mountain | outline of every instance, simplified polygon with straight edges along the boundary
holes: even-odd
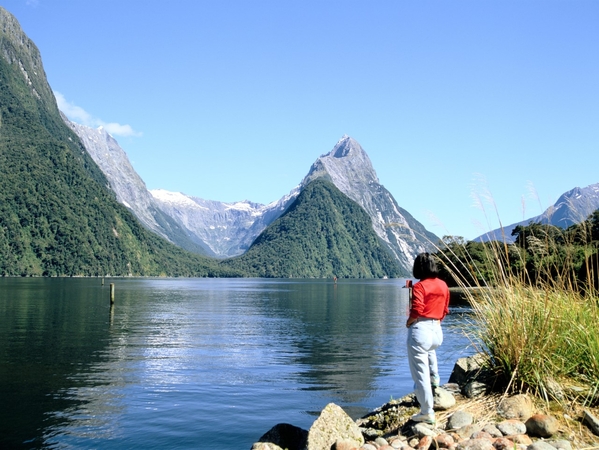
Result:
[[[382,240],[405,273],[410,273],[415,256],[422,251],[431,250],[433,244],[438,242],[438,237],[428,231],[408,212],[399,206],[391,194],[380,183],[370,160],[363,148],[351,137],[343,136],[329,153],[320,156],[311,167],[302,181],[284,197],[268,205],[247,202],[227,203],[204,200],[182,194],[160,190],[152,191],[160,209],[172,217],[182,226],[205,242],[217,256],[225,257],[241,255],[265,228],[282,214],[296,198],[303,188],[315,179],[323,178],[332,182],[340,191],[359,204],[371,217],[373,229]]]
[[[110,187],[115,194],[118,201],[129,209],[147,229],[159,235],[173,243],[189,251],[210,256],[215,256],[213,252],[206,246],[203,240],[179,225],[171,216],[162,211],[157,204],[157,202],[148,190],[144,182],[134,169],[124,151],[117,142],[103,127],[93,128],[71,122],[63,115],[63,120],[77,135],[94,161],[100,168],[108,180]]]
[[[219,275],[215,262],[185,251],[144,229],[130,211],[118,203],[113,192],[107,188],[108,180],[87,152],[79,139],[63,121],[46,78],[39,51],[33,42],[25,35],[16,19],[0,6],[0,275],[33,275],[56,276],[95,275],[193,275],[198,276]]]
[[[429,232],[405,210],[399,206],[391,194],[380,184],[369,157],[359,144],[349,136],[343,136],[329,153],[318,158],[300,184],[279,200],[266,205],[247,201],[226,203],[158,189],[148,193],[144,183],[134,170],[124,152],[110,135],[101,129],[96,130],[66,121],[79,136],[89,152],[107,177],[120,202],[129,208],[147,228],[187,249],[194,251],[199,247],[204,254],[221,258],[242,255],[264,229],[281,215],[296,198],[302,189],[315,179],[322,178],[330,181],[346,195],[364,208],[371,218],[373,228],[405,272],[410,273],[414,257],[419,253],[431,249],[431,244],[438,241],[438,237]]]
[[[265,205],[245,200],[233,203],[226,203],[198,198],[179,193],[162,190],[152,190],[151,193],[158,207],[204,244],[217,257],[228,257],[240,255],[247,250],[255,239],[264,229],[284,212],[288,204],[296,198],[297,190],[275,202]]]
[[[282,216],[277,219],[262,232],[248,251],[241,256],[224,261],[222,264],[250,276],[262,277],[317,278],[372,278],[395,277],[405,275],[385,245],[373,230],[371,219],[362,207],[342,193],[334,184],[322,178],[317,178],[304,186],[298,196]]]
[[[413,261],[418,253],[429,250],[439,241],[438,237],[428,231],[404,209],[400,207],[390,192],[381,185],[369,158],[359,143],[349,136],[343,136],[338,142],[330,153],[321,156],[313,165],[301,184],[303,186],[315,179],[322,178],[329,180],[342,192],[361,206],[369,215],[372,220],[373,229],[386,245],[399,264],[406,273],[411,273]]]
[[[591,214],[599,208],[599,183],[582,188],[577,187],[561,195],[557,201],[540,215],[510,225],[502,228],[495,229],[476,238],[475,241],[482,242],[493,240],[506,241],[504,242],[513,243],[514,239],[511,235],[513,229],[520,225],[527,225],[531,223],[535,223],[548,224],[563,228],[567,228],[572,225],[580,223],[587,219]]]

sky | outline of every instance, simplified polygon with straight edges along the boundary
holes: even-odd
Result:
[[[103,126],[116,138],[149,189],[176,191],[205,199],[232,202],[245,199],[266,204],[285,196],[301,181],[319,156],[330,152],[343,134],[355,138],[369,155],[379,179],[401,206],[437,236],[454,235],[472,239],[493,229],[539,215],[567,191],[599,182],[599,2],[592,0],[370,0],[174,0],[1,0],[0,5],[13,14],[40,51],[47,77],[62,110],[72,121],[94,127]]]

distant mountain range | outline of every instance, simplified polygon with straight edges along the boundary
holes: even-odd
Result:
[[[260,277],[301,277],[320,278],[324,274],[341,278],[380,278],[407,275],[399,266],[385,244],[374,232],[371,219],[363,208],[344,194],[331,182],[323,178],[317,178],[304,186],[284,214],[267,227],[257,238],[247,252],[237,257],[226,260],[222,263],[234,270],[246,271]]]
[[[286,196],[267,205],[250,202],[225,203],[162,190],[149,192],[118,143],[103,129],[93,129],[69,122],[58,110],[52,91],[46,79],[38,49],[22,31],[16,19],[0,6],[0,275],[42,276],[109,275],[322,277],[388,277],[409,275],[414,257],[420,252],[429,249],[439,240],[401,207],[379,181],[366,152],[350,136],[343,136],[330,152],[318,157],[305,176]],[[534,219],[564,227],[583,220],[599,206],[598,196],[599,184],[565,193],[551,209]],[[506,228],[509,235],[516,224]]]
[[[413,260],[418,253],[432,248],[439,238],[428,231],[406,211],[399,206],[393,197],[380,183],[369,158],[361,146],[349,136],[343,136],[330,153],[320,156],[312,166],[303,180],[284,197],[267,205],[246,201],[227,203],[190,196],[181,193],[162,190],[147,191],[146,186],[131,165],[125,153],[104,129],[94,129],[72,123],[65,119],[78,135],[90,154],[106,176],[119,201],[129,208],[147,228],[191,251],[197,251],[199,247],[204,254],[222,258],[237,256],[248,250],[259,234],[284,213],[289,206],[311,181],[322,178],[331,182],[342,192],[361,206],[370,216],[374,230],[406,274],[410,273]]]
[[[353,139],[344,136],[332,152],[319,158],[303,181],[286,196],[266,206],[247,201],[231,204],[204,200],[165,191],[149,192],[114,139],[103,129],[92,129],[69,122],[59,111],[45,75],[37,47],[22,31],[15,18],[0,6],[0,275],[45,276],[116,275],[322,277],[390,277],[407,275],[414,255],[436,238],[397,205],[389,193],[380,185],[365,153]]]
[[[493,230],[478,237],[473,240],[481,242],[496,240],[512,243],[514,239],[511,234],[514,229],[520,225],[527,225],[531,223],[536,223],[549,224],[562,228],[566,228],[572,225],[580,223],[587,219],[591,214],[599,208],[599,183],[582,188],[577,187],[561,195],[557,201],[540,215],[500,228]]]

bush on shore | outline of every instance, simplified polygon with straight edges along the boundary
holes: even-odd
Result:
[[[587,221],[563,231],[549,225],[532,224],[514,229],[515,243],[499,242],[467,242],[460,238],[445,236],[436,254],[443,265],[443,275],[450,284],[461,288],[474,310],[473,340],[483,345],[482,351],[487,355],[488,364],[495,374],[495,389],[514,393],[528,392],[548,401],[556,401],[564,406],[574,402],[585,405],[599,405],[599,304],[596,263],[599,245],[599,212],[595,212]]]

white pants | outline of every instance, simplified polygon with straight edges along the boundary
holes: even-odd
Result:
[[[433,393],[431,385],[431,378],[438,380],[439,378],[437,361],[435,349],[441,345],[443,340],[443,335],[441,325],[439,320],[422,320],[422,319],[409,327],[408,332],[407,344],[408,360],[412,378],[415,384],[415,391],[416,397],[421,407],[421,414],[433,414]]]

